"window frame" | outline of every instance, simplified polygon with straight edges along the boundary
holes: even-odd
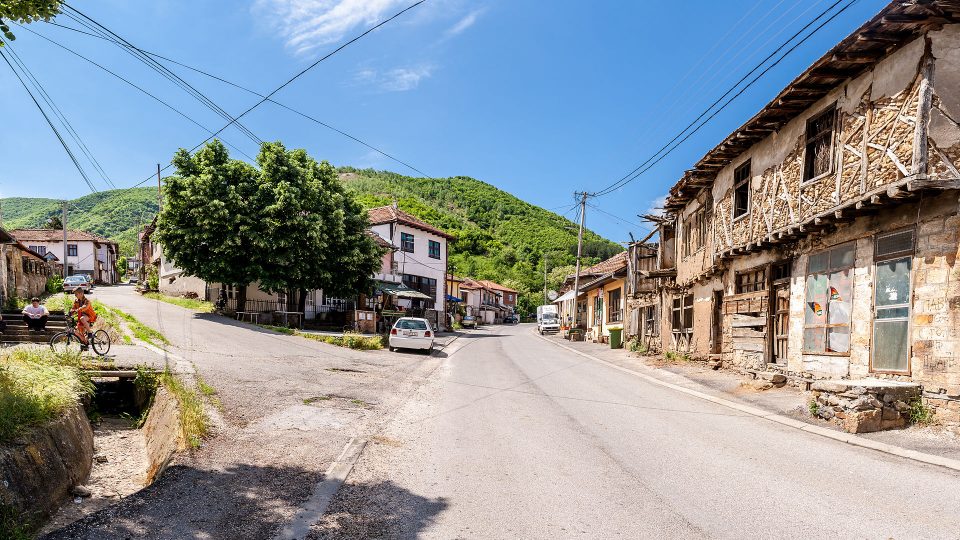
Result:
[[[801,187],[814,183],[835,173],[836,161],[835,157],[836,149],[837,123],[837,117],[838,111],[836,101],[816,114],[810,116],[806,121],[804,135],[804,147],[803,156],[801,164]],[[811,125],[827,115],[832,115],[829,139],[829,164],[827,170],[820,174],[806,179],[808,165],[808,151],[810,146],[820,135],[820,133],[810,135],[810,129]]]
[[[618,287],[618,288],[607,291],[607,304],[606,308],[607,314],[607,323],[619,323],[623,322],[623,311],[621,306],[623,297],[623,287]],[[616,302],[614,302],[614,293],[616,293]]]
[[[682,246],[682,256],[685,258],[696,254],[705,248],[707,234],[706,233],[706,226],[707,220],[705,207],[701,206],[689,215],[682,223],[682,236],[681,240]]]
[[[903,375],[912,376],[912,353],[913,305],[914,285],[913,278],[915,270],[913,262],[916,252],[917,232],[915,227],[905,227],[896,230],[875,234],[873,250],[873,292],[871,300],[872,315],[870,339],[871,343],[869,361],[869,373]],[[900,370],[878,369],[874,367],[874,358],[876,335],[877,312],[878,308],[876,302],[878,270],[876,265],[905,259],[910,260],[910,273],[907,277],[910,288],[906,303],[881,306],[879,309],[888,309],[907,308],[907,316],[883,319],[883,321],[907,321],[906,344],[906,370]],[[880,238],[902,233],[908,230],[912,232],[912,249],[889,253],[885,255],[877,255],[877,243]]]
[[[851,297],[849,301],[851,309],[850,319],[846,324],[840,323],[829,324],[830,302],[825,302],[824,311],[824,324],[809,325],[806,322],[806,313],[804,313],[803,328],[803,336],[801,340],[800,349],[801,355],[849,356],[852,348],[852,327],[855,286],[851,283]],[[805,287],[803,300],[805,308],[808,302],[809,277],[813,275],[823,275],[828,276],[832,273],[845,270],[851,270],[851,281],[855,280],[854,271],[856,267],[857,247],[857,240],[852,240],[826,247],[818,251],[809,254],[807,260],[807,269],[803,275]],[[810,265],[810,260],[813,256],[831,252],[845,246],[853,246],[853,259],[849,266],[835,268],[831,266],[832,258],[828,259],[826,268],[821,271],[811,273],[809,269]],[[828,328],[844,327],[848,329],[849,342],[847,351],[833,351],[827,350]],[[824,351],[811,351],[807,349],[806,336],[807,329],[822,328],[824,337]]]
[[[441,250],[441,243],[437,241],[433,240],[428,240],[428,257],[433,259],[440,260],[442,251]],[[436,248],[436,256],[434,256],[434,248]]]
[[[404,232],[400,231],[400,251],[407,253],[415,253],[415,235],[412,233]],[[409,249],[406,248],[409,242]]]
[[[734,277],[734,290],[735,294],[742,294],[762,292],[769,289],[769,265],[765,265],[735,272]]]
[[[745,219],[750,213],[752,206],[752,190],[750,185],[752,178],[752,160],[748,159],[734,169],[733,174],[733,186],[731,212],[732,221],[735,222]],[[746,186],[746,208],[742,214],[737,214],[737,192],[741,186]],[[742,170],[746,170],[746,175],[738,180],[738,176]]]
[[[69,244],[68,242],[67,247],[67,252],[66,256],[78,257],[78,244]]]

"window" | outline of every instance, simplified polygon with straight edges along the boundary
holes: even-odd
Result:
[[[603,305],[604,301],[602,294],[595,296],[594,313],[594,319],[593,321],[595,326],[602,324],[604,309]]]
[[[461,300],[465,303],[469,302],[468,301],[468,293],[466,292],[461,292],[460,295]]]
[[[766,289],[766,267],[763,267],[736,273],[735,278],[735,293],[738,294],[762,291]]]
[[[825,111],[807,121],[806,132],[806,142],[804,160],[803,180],[808,181],[817,179],[831,172],[833,163],[833,134],[836,116],[835,107],[831,107]]]
[[[751,163],[749,160],[734,170],[734,190],[733,213],[733,218],[737,219],[747,215],[750,209],[751,197],[750,183],[751,175]]]
[[[401,232],[401,251],[405,252],[414,253],[414,236],[413,234]]]
[[[803,351],[809,353],[849,353],[850,345],[850,323],[852,303],[852,294],[853,268],[855,256],[855,243],[849,242],[809,256],[806,288]]]
[[[874,327],[871,368],[875,371],[902,372],[909,372],[909,326],[911,303],[911,282],[912,256],[915,242],[914,229],[907,229],[879,235],[875,239],[875,250],[876,270],[875,274]]]
[[[651,306],[643,307],[644,329],[644,335],[651,336],[659,336],[659,326],[656,315],[656,306]]]
[[[428,245],[428,255],[430,258],[439,259],[441,258],[441,246],[439,242],[433,240],[429,240]],[[411,238],[411,247],[412,245],[412,236]],[[410,251],[413,251],[412,246]]]
[[[46,246],[28,246],[28,248],[32,251],[41,255],[46,255]]]
[[[432,307],[435,303],[434,299],[437,297],[437,280],[432,278],[428,278],[414,275],[404,274],[402,278],[403,283],[409,287],[431,297],[431,300],[423,300],[427,308]]]
[[[609,323],[621,322],[623,318],[622,316],[621,301],[621,288],[616,289],[608,292],[608,315],[607,319]]]
[[[675,295],[672,304],[672,312],[671,323],[674,343],[672,344],[676,350],[689,350],[693,331],[693,294],[687,294],[685,295]]]
[[[68,256],[77,256],[78,252],[78,249],[76,244],[68,244],[67,248],[67,252]]]
[[[683,256],[685,257],[695,253],[704,247],[706,235],[706,215],[705,210],[701,207],[687,218],[684,222],[682,232],[683,233],[682,242]]]

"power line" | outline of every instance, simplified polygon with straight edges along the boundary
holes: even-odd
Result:
[[[17,24],[21,29],[25,30],[74,55],[95,66],[139,91],[158,102],[205,131],[209,133],[213,133],[212,129],[208,128],[172,105],[145,89],[122,76],[91,59],[50,38],[38,33],[27,26]],[[240,153],[252,161],[255,160],[236,146],[223,139],[224,143]]]
[[[0,55],[11,69],[41,113],[49,126],[53,131],[87,185],[94,193],[98,192],[84,170],[80,165],[76,157],[60,133],[34,95],[26,83],[14,67],[2,49],[0,49]]]
[[[408,11],[424,3],[427,0],[419,0],[381,22],[375,25],[341,45],[302,70],[265,96],[259,101],[238,115],[227,124],[215,132],[209,137],[195,146],[190,151],[191,153],[229,127],[235,122],[271,98],[278,92],[290,84],[317,65],[333,56],[350,45],[364,37],[370,33],[399,17]],[[137,187],[149,181],[153,178],[153,172],[151,175],[132,187]],[[168,165],[160,170],[162,171],[170,167],[169,163]]]
[[[587,203],[587,207],[588,206],[597,211],[613,219],[618,221],[623,224],[634,227],[638,227],[642,230],[650,231],[652,229],[648,226],[645,226],[631,221],[606,211],[599,207],[593,204]]]
[[[365,141],[315,117],[270,98],[268,101],[291,112],[318,124],[356,142],[405,167],[425,177],[431,176],[412,165],[370,144]],[[138,48],[139,51],[145,54],[193,71],[218,81],[262,98],[264,94],[201,69],[153,52]],[[110,38],[88,32],[69,26],[47,21],[48,24],[83,34],[88,36],[118,43]]]
[[[698,131],[764,75],[777,65],[787,56],[810,38],[826,25],[850,7],[860,0],[852,0],[809,33],[750,81],[692,130],[687,132],[705,117],[718,104],[725,98],[737,89],[737,87],[758,70],[792,41],[844,0],[837,0],[795,33],[736,83],[655,153],[626,175],[609,186],[596,193],[596,197],[606,195],[628,184],[658,163],[680,145]]]
[[[112,182],[99,162],[94,156],[82,138],[69,121],[66,116],[52,98],[15,50],[10,42],[5,44],[10,57],[20,70],[28,79],[44,101],[67,131],[70,136],[79,146],[82,152],[109,188],[116,188],[115,184]]]
[[[229,122],[228,126],[235,124],[237,128],[259,146],[263,141],[245,126],[240,123],[212,100],[166,67],[140,52],[133,44],[90,17],[64,2],[62,6],[66,8],[65,15],[86,28],[96,33],[106,36],[111,36],[122,43],[118,44],[127,52],[156,72],[195,98],[208,108]]]

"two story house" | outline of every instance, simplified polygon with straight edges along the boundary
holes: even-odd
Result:
[[[9,231],[11,235],[31,250],[43,256],[51,253],[64,267],[67,275],[84,274],[92,278],[96,283],[114,284],[119,282],[119,270],[116,265],[119,255],[119,247],[117,243],[100,235],[83,231],[67,230],[66,250],[64,244],[64,231],[60,229],[18,229]]]
[[[934,0],[927,2],[893,2],[816,61],[760,111],[710,151],[673,186],[665,206],[658,269],[648,274],[661,280],[661,323],[663,348],[713,359],[740,369],[772,369],[802,378],[884,378],[920,382],[926,390],[960,398],[960,266],[957,262],[960,227],[960,84],[960,13],[955,2]]]

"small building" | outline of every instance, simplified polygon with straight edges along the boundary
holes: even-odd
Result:
[[[583,329],[588,340],[605,341],[609,336],[610,327],[623,328],[624,324],[625,292],[625,279],[627,275],[628,251],[623,251],[605,260],[580,271],[579,297],[574,304],[575,274],[570,275],[566,279],[563,288],[565,292],[553,302],[559,306],[560,319],[565,326]]]
[[[644,351],[652,352],[661,350],[660,335],[661,328],[660,315],[660,293],[658,272],[659,244],[653,243],[631,242],[628,246],[626,258],[627,264],[624,282],[625,314],[624,339],[636,339]]]
[[[66,275],[84,274],[90,277],[95,283],[106,284],[114,284],[119,282],[119,270],[117,266],[119,255],[119,247],[117,243],[103,236],[85,231],[67,230],[67,243],[64,247],[64,231],[60,229],[18,229],[9,231],[12,236],[42,257],[52,252],[66,269]]]
[[[0,228],[0,306],[5,306],[8,300],[12,298],[26,299],[43,294],[46,288],[48,278],[58,274],[57,263],[50,263],[40,254],[19,242],[6,230]]]

